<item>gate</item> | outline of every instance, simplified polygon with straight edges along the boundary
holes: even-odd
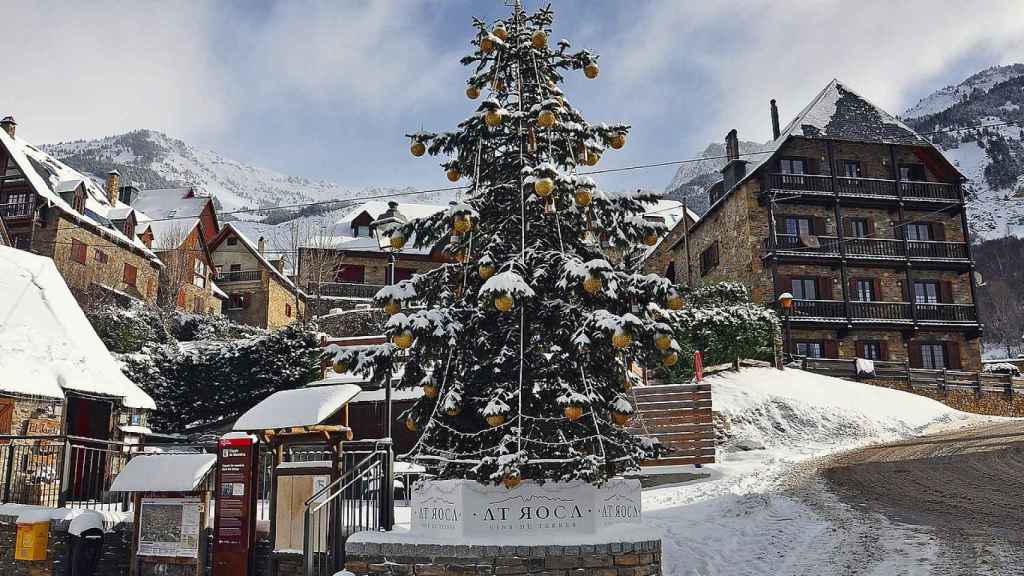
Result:
[[[699,465],[715,462],[715,437],[712,416],[711,384],[701,384],[663,385],[633,387],[632,392],[636,413],[630,425],[633,433],[654,438],[670,449],[668,454],[660,458],[644,462],[644,466]]]

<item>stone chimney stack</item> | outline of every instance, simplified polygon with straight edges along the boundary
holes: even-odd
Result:
[[[737,129],[732,129],[726,136],[726,150],[727,162],[731,162],[739,158],[739,151]]]
[[[261,256],[265,256],[266,248],[266,243],[265,238],[261,236],[258,240],[258,251]]]
[[[15,138],[17,124],[13,116],[5,116],[0,122],[0,128],[6,131],[11,138]]]
[[[778,109],[776,103],[776,99],[771,99],[770,103],[771,115],[772,126],[773,140],[779,138],[780,134],[780,126]]]
[[[109,201],[112,206],[117,203],[119,196],[120,186],[119,182],[120,178],[120,173],[116,170],[112,170],[107,173],[105,184],[105,188]]]
[[[724,190],[727,191],[737,184],[746,174],[746,161],[739,158],[739,144],[737,130],[733,129],[727,134],[725,143],[727,164],[722,168]]]

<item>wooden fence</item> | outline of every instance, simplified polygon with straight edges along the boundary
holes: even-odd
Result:
[[[882,380],[901,380],[908,383],[910,388],[926,388],[941,391],[963,391],[974,392],[978,397],[992,393],[1002,394],[1011,399],[1018,394],[1024,393],[1024,379],[1007,374],[999,374],[953,370],[938,370],[910,368],[909,363],[888,361],[874,361],[875,378]],[[835,359],[805,358],[803,362],[803,368],[809,371],[842,378],[856,378],[857,374],[854,359]]]
[[[712,418],[712,401],[710,384],[703,384],[661,385],[634,387],[632,391],[636,413],[631,422],[631,428],[634,433],[655,438],[670,449],[669,453],[658,459],[645,462],[646,466],[698,465],[715,462],[715,436]]]

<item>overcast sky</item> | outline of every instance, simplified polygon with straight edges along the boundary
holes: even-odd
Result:
[[[0,115],[15,114],[21,136],[37,143],[96,137],[148,127],[235,159],[294,175],[325,179],[352,186],[443,186],[447,182],[434,161],[410,157],[403,134],[420,128],[448,130],[474,109],[463,93],[467,72],[457,61],[469,48],[472,15],[492,20],[507,11],[500,0],[339,0],[319,2],[169,2],[4,0],[0,49],[5,65],[0,100]],[[736,127],[741,139],[765,141],[770,135],[768,99],[778,99],[784,124],[835,76],[890,112],[899,113],[932,91],[990,65],[1024,62],[1024,1],[811,1],[555,0],[555,36],[600,53],[601,77],[590,82],[578,75],[568,82],[567,94],[591,121],[626,121],[634,126],[627,148],[602,158],[601,168],[688,158]],[[659,168],[602,179],[609,189],[664,188],[676,168]],[[540,3],[526,0],[527,10]]]

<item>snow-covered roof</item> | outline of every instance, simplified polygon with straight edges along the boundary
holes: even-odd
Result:
[[[226,301],[229,297],[228,294],[221,289],[215,283],[211,282],[211,288],[214,295]]]
[[[116,492],[190,492],[196,490],[210,472],[217,460],[217,456],[213,454],[152,454],[135,456],[115,478],[109,490]]]
[[[326,229],[327,238],[317,238],[315,242],[306,247],[317,248],[329,247],[340,250],[380,252],[379,244],[373,236],[352,236],[352,222],[365,213],[375,220],[388,210],[388,203],[383,201],[369,201],[357,207]],[[443,205],[407,203],[398,203],[398,211],[409,220],[429,217],[448,208]],[[413,248],[414,239],[410,238],[401,252],[407,254],[430,254],[430,247]]]
[[[318,425],[337,412],[362,390],[359,386],[352,384],[340,384],[340,385],[303,388],[277,392],[268,397],[241,416],[232,429],[240,431],[256,431]]]
[[[122,398],[126,407],[156,409],[153,399],[125,376],[88,321],[51,259],[12,248],[0,247],[0,293],[5,295],[0,301],[0,391],[63,399],[65,390]]]
[[[154,219],[179,218],[185,219],[190,218],[199,218],[207,202],[211,200],[208,196],[193,196],[194,188],[171,188],[169,189],[158,189],[142,190],[132,205]]]
[[[234,223],[228,222],[221,229],[217,236],[211,243],[211,252],[215,252],[229,233],[234,233],[249,252],[260,261],[260,264],[278,279],[287,288],[293,292],[297,290],[301,296],[305,296],[305,293],[295,285],[293,281],[284,274],[265,257],[265,255],[260,253],[258,246],[249,239],[240,228],[236,227]]]
[[[92,179],[17,137],[11,137],[5,130],[0,130],[0,143],[7,152],[34,191],[49,204],[58,208],[73,219],[89,226],[95,227],[100,234],[110,241],[133,249],[159,265],[157,256],[136,237],[129,238],[118,228],[109,226],[108,212],[113,208],[124,205],[119,202],[112,206],[107,194]],[[60,191],[72,191],[80,184],[84,184],[86,195],[84,212],[79,212],[61,198]]]

